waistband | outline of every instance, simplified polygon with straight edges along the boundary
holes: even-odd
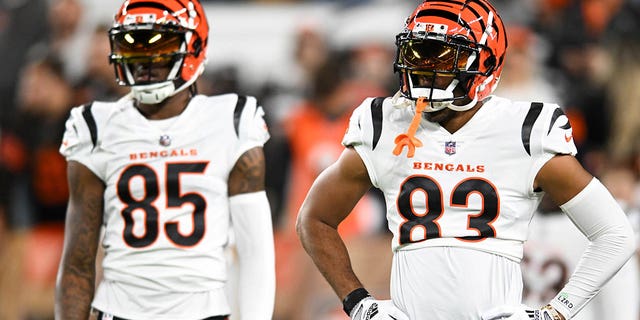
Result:
[[[98,315],[96,320],[130,320],[132,319],[127,319],[114,316],[109,314],[105,314],[104,312],[97,310],[96,310]],[[203,319],[201,320],[227,320],[229,319],[228,315],[223,315],[225,316],[214,316]]]

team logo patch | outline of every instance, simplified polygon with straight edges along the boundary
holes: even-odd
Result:
[[[446,34],[448,30],[448,26],[446,24],[428,23],[421,22],[417,22],[414,27],[412,31],[414,33],[431,33]]]
[[[456,142],[454,141],[448,141],[450,142],[445,142],[445,148],[444,152],[448,155],[452,155],[456,153]]]
[[[124,20],[124,24],[145,23],[152,23],[156,21],[156,14],[150,13],[148,14],[136,14],[126,15]]]
[[[168,135],[161,135],[159,141],[160,145],[165,146],[165,147],[170,145],[171,143],[171,137]]]

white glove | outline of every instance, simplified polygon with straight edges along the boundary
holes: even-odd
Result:
[[[392,300],[376,300],[371,297],[368,297],[363,299],[355,306],[351,312],[350,317],[353,320],[409,320],[408,316],[393,304]]]
[[[482,320],[565,320],[553,307],[547,306],[538,309],[523,305],[517,306],[506,305],[502,306],[496,307],[485,312],[481,315]]]

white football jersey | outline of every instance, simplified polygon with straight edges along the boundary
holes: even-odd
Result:
[[[174,118],[155,121],[145,118],[133,105],[133,101],[126,98],[114,103],[95,102],[90,105],[73,108],[69,118],[60,151],[68,160],[82,163],[104,182],[104,237],[102,242],[105,252],[103,285],[115,292],[117,286],[124,285],[127,289],[159,295],[160,301],[118,301],[99,289],[93,306],[140,304],[139,312],[155,306],[171,306],[174,301],[166,301],[162,293],[200,293],[223,288],[227,277],[225,252],[230,230],[230,217],[228,201],[228,176],[239,157],[249,149],[262,146],[270,137],[263,118],[263,111],[254,98],[228,94],[210,97],[199,95],[193,97],[184,111]]]
[[[398,157],[393,154],[396,137],[407,132],[414,114],[414,106],[400,107],[406,100],[402,98],[394,103],[393,97],[385,99],[382,104],[367,99],[354,111],[342,145],[354,147],[364,162],[373,185],[382,190],[385,196],[389,229],[394,234],[392,246],[393,250],[406,250],[431,246],[449,246],[464,247],[496,253],[517,261],[521,260],[529,222],[543,195],[532,188],[534,179],[541,167],[556,154],[576,154],[569,120],[558,105],[526,102],[515,102],[493,95],[466,124],[455,133],[449,133],[439,125],[423,119],[415,135],[423,145],[416,148],[413,158],[408,158],[406,146]]]

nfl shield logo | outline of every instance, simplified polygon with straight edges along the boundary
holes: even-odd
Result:
[[[445,142],[445,153],[448,155],[452,155],[456,153],[456,142],[454,141],[448,141],[450,142]]]
[[[170,145],[171,143],[171,139],[169,135],[162,135],[159,140],[160,145],[165,146],[165,147]]]

